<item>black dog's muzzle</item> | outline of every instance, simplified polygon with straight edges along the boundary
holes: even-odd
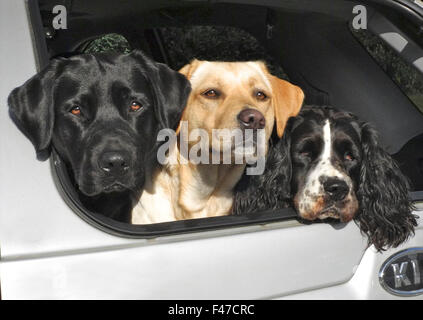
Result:
[[[118,177],[120,177],[128,173],[131,167],[131,160],[128,152],[120,150],[121,151],[109,151],[105,152],[100,155],[98,160],[98,164],[101,170],[107,175]]]

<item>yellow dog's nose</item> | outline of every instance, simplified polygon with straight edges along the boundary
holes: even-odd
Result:
[[[243,129],[262,129],[264,128],[266,123],[264,115],[259,111],[254,109],[249,108],[242,111],[238,114],[238,119],[241,125],[242,130]]]

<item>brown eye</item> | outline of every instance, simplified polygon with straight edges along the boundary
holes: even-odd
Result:
[[[137,111],[141,109],[142,107],[142,105],[138,102],[135,101],[131,103],[130,108],[131,111]]]
[[[353,157],[352,153],[348,152],[346,152],[344,156],[344,159],[348,161],[352,161],[355,160],[354,155]]]
[[[304,152],[300,152],[300,156],[303,157],[311,157],[311,152],[305,151]]]
[[[257,93],[255,94],[257,99],[261,101],[266,100],[267,98],[266,94],[261,91],[257,91],[259,92],[255,92]]]
[[[220,95],[219,91],[218,91],[214,89],[209,89],[211,90],[208,90],[201,94],[208,98],[218,98]]]
[[[70,110],[70,112],[74,115],[79,115],[81,114],[81,110],[79,106],[73,106]]]

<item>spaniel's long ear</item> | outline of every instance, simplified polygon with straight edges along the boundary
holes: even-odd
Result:
[[[369,241],[369,245],[373,244],[378,251],[391,247],[396,247],[409,238],[414,232],[414,228],[417,224],[416,219],[412,213],[413,207],[408,195],[409,187],[407,179],[401,172],[397,164],[385,150],[380,146],[377,133],[367,122],[361,126],[361,136],[363,152],[363,157],[360,175],[360,183],[357,195],[360,205],[360,211],[355,219],[361,229],[368,237]]]
[[[63,63],[64,59],[57,59],[40,72],[28,80],[21,86],[14,89],[10,94],[8,98],[9,114],[16,125],[33,144],[36,151],[37,159],[43,161],[49,157],[49,148],[52,136],[54,124],[54,114],[53,101],[55,82],[58,72],[60,74],[59,65]]]
[[[179,122],[187,101],[191,89],[190,82],[180,73],[171,69],[164,64],[155,62],[140,51],[138,50],[133,50],[129,55],[136,59],[143,68],[147,72],[147,76],[154,91],[156,103],[155,108],[156,116],[162,128],[166,128],[175,129]]]
[[[236,186],[234,192],[234,200],[232,210],[232,214],[239,215],[265,210],[274,210],[288,207],[291,203],[291,190],[292,168],[290,147],[291,143],[289,126],[281,140],[277,137],[270,140],[269,150],[267,154],[265,172],[261,175],[253,175],[249,176],[245,174],[243,176]]]

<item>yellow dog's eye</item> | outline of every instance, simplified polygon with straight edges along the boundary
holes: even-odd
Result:
[[[267,99],[267,95],[261,91],[257,91],[256,94],[255,93],[257,99],[262,101]]]
[[[208,98],[218,98],[220,96],[220,92],[218,90],[212,89],[210,89],[202,93],[202,95]]]
[[[142,107],[142,106],[139,102],[135,101],[133,101],[130,106],[130,110],[133,111],[137,111],[141,109]]]
[[[70,112],[74,115],[79,115],[81,114],[81,110],[79,106],[76,105],[74,106],[70,109]]]

